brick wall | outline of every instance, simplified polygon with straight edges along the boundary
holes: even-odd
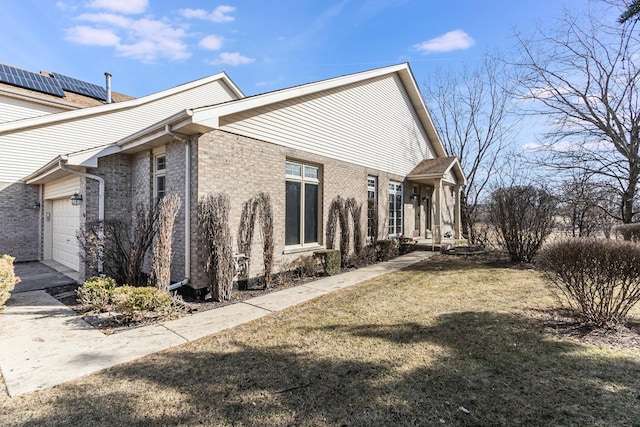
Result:
[[[292,150],[273,144],[221,131],[213,131],[200,137],[192,154],[192,176],[194,180],[192,203],[192,240],[197,241],[196,203],[208,193],[224,192],[230,197],[231,209],[230,218],[234,249],[237,250],[237,236],[243,204],[257,193],[266,192],[271,196],[274,218],[275,265],[282,260],[312,253],[318,247],[307,250],[297,250],[291,253],[285,250],[285,164],[287,160],[303,162],[318,166],[321,171],[321,199],[322,219],[320,225],[320,245],[324,244],[327,219],[331,202],[338,194],[344,198],[354,198],[363,206],[361,222],[363,235],[367,231],[367,179],[369,175],[378,177],[378,195],[380,219],[380,238],[387,237],[388,186],[389,180],[403,181],[403,177],[309,153],[301,150]],[[192,284],[198,287],[205,286],[207,279],[203,268],[204,260],[201,245],[192,245]],[[252,259],[250,275],[259,275],[262,271],[262,245],[259,228],[256,224],[251,255]]]
[[[17,261],[39,260],[39,221],[40,209],[33,209],[33,204],[39,200],[39,187],[35,185],[30,186],[19,182],[14,183],[0,183],[0,254],[8,254],[15,257]]]

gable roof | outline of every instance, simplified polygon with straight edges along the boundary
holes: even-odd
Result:
[[[58,155],[113,143],[152,124],[188,107],[194,103],[215,102],[224,102],[243,95],[225,73],[220,73],[147,96],[127,101],[70,111],[49,114],[10,122],[0,123],[0,150],[11,155],[0,156],[0,182],[14,182],[30,174],[48,160]]]
[[[240,90],[226,74],[224,72],[193,81],[162,91],[146,96],[117,103],[108,104],[71,111],[58,113],[39,117],[31,118],[5,123],[0,123],[0,135],[7,133],[34,127],[40,127],[67,121],[80,119],[92,116],[99,115],[132,108],[155,101],[159,99],[171,96],[181,92],[219,80],[224,82],[236,97],[243,98],[244,94]]]
[[[466,185],[466,180],[460,164],[457,157],[451,156],[447,157],[430,159],[423,159],[407,176],[408,179],[418,181],[436,179],[446,179],[447,173],[452,173],[456,178],[459,184]]]
[[[223,118],[242,112],[289,101],[299,98],[344,87],[391,74],[397,74],[405,89],[422,127],[427,135],[437,157],[447,156],[446,151],[438,135],[416,83],[415,79],[408,63],[394,65],[292,87],[218,104],[189,109],[175,115],[170,122],[165,120],[142,131],[121,140],[117,144],[125,149],[132,149],[148,142],[156,136],[162,136],[165,125],[169,124],[173,130],[188,134],[203,133],[213,129],[220,129]]]

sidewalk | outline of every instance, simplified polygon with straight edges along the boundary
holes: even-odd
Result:
[[[0,335],[2,342],[0,349],[0,367],[9,395],[13,397],[34,391],[47,388],[123,363],[233,327],[301,303],[342,288],[348,287],[383,274],[396,271],[432,256],[435,252],[415,251],[396,259],[257,297],[239,303],[189,315],[179,319],[132,329],[110,335],[104,335],[76,316],[74,312],[42,290],[13,294],[7,303],[6,309],[0,315]]]

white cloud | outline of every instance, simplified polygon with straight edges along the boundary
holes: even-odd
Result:
[[[424,53],[447,52],[457,50],[464,50],[469,48],[475,44],[475,40],[462,30],[454,30],[442,35],[420,43],[415,45],[414,48]]]
[[[77,44],[87,45],[108,46],[117,46],[121,38],[111,31],[106,29],[101,29],[85,26],[76,26],[66,30],[66,38],[67,40]]]
[[[255,59],[244,56],[237,52],[229,53],[231,52],[223,52],[214,60],[209,62],[216,65],[221,64],[235,66],[242,65],[251,63],[255,61]]]
[[[223,44],[223,38],[219,36],[215,35],[209,35],[205,37],[199,42],[199,45],[205,49],[212,50],[220,50]]]
[[[193,19],[198,19],[209,20],[216,23],[229,22],[236,20],[234,17],[227,15],[233,12],[237,9],[235,7],[224,5],[219,6],[211,12],[207,12],[206,10],[202,9],[182,9],[179,11],[182,16],[186,18]]]
[[[126,57],[130,57],[141,60],[145,62],[152,62],[160,58],[167,58],[173,60],[182,60],[190,57],[188,45],[182,41],[186,36],[184,30],[175,28],[168,24],[161,21],[146,19],[142,19],[134,22],[132,28],[134,42],[121,44],[117,48],[118,53]]]
[[[136,14],[144,12],[148,5],[148,0],[92,0],[88,5],[90,8],[103,9],[125,14]]]
[[[89,22],[101,24],[111,25],[119,27],[126,28],[132,26],[132,20],[126,17],[121,15],[104,13],[98,14],[82,14],[75,19]]]

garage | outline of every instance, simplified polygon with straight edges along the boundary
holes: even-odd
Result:
[[[82,206],[74,206],[70,199],[71,195],[79,192],[81,182],[78,176],[73,175],[45,184],[44,189],[44,260],[51,260],[75,271],[79,271],[80,267],[79,244],[77,238],[77,232],[80,227]]]
[[[52,243],[51,259],[76,271],[79,271],[79,246],[76,234],[80,226],[80,210],[78,206],[73,206],[68,198],[52,201],[51,217]]]

